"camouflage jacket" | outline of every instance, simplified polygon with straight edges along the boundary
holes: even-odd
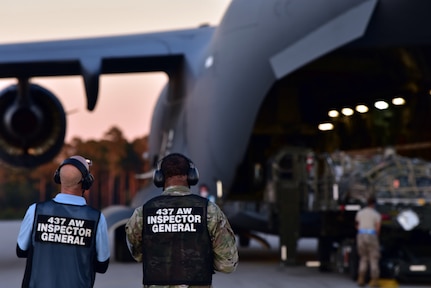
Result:
[[[225,215],[215,203],[209,201],[207,209],[207,222],[208,230],[210,234],[212,242],[214,255],[214,270],[225,273],[230,273],[236,270],[238,262],[238,254],[235,236]],[[128,221],[125,228],[128,246],[132,256],[138,262],[142,262],[142,243],[143,215],[143,211],[142,206],[136,208],[133,214]],[[181,196],[191,194],[190,188],[182,186],[173,186],[165,189],[162,195]],[[166,286],[158,286],[152,285],[143,287],[148,288],[186,288],[211,287],[209,286],[190,286],[186,285]]]

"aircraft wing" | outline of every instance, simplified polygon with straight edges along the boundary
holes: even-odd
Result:
[[[21,78],[26,79],[37,76],[58,76],[83,75],[87,97],[87,107],[89,111],[94,109],[97,99],[100,74],[165,71],[168,75],[181,65],[183,58],[192,53],[194,48],[198,47],[207,42],[213,34],[214,28],[210,27],[164,32],[121,36],[90,38],[11,44],[0,45],[0,78]]]

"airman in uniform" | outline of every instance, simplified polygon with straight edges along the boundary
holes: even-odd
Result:
[[[374,197],[370,197],[367,202],[367,206],[362,209],[355,216],[357,232],[357,244],[358,254],[360,258],[358,276],[358,286],[365,286],[365,275],[367,271],[369,262],[371,279],[369,285],[371,287],[378,287],[378,281],[380,272],[379,268],[380,250],[379,236],[381,225],[381,214],[375,210],[375,204],[376,201]]]
[[[191,160],[181,154],[174,153],[167,156],[160,161],[153,177],[154,184],[158,187],[163,187],[163,193],[137,208],[125,226],[129,250],[136,261],[143,263],[143,284],[145,288],[162,287],[178,288],[195,287],[212,287],[212,275],[217,271],[227,273],[235,272],[238,262],[238,254],[235,236],[225,215],[216,204],[203,197],[193,194],[190,189],[190,185],[196,185],[198,181],[198,172]]]

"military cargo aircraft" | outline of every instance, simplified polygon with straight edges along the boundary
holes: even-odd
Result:
[[[153,114],[150,136],[150,158],[154,163],[171,152],[184,153],[193,160],[201,175],[200,182],[209,186],[211,195],[220,201],[231,200],[256,206],[262,200],[268,163],[286,145],[310,148],[314,151],[345,150],[429,141],[431,137],[429,133],[431,41],[429,22],[430,0],[233,0],[218,27],[204,26],[192,29],[123,36],[0,45],[0,78],[15,77],[19,82],[0,93],[0,158],[6,163],[21,167],[31,168],[48,161],[57,154],[63,143],[66,123],[63,109],[52,92],[31,83],[32,77],[47,76],[81,75],[84,80],[88,109],[93,110],[97,101],[100,74],[163,71],[170,77],[159,98]],[[123,225],[131,210],[159,192],[153,187],[148,187],[136,196],[131,207],[110,209],[108,220],[113,229]],[[238,231],[269,230],[266,220],[246,213],[239,224],[231,218]],[[386,104],[385,108],[374,108],[374,103]]]

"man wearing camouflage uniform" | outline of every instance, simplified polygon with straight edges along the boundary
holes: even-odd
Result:
[[[143,284],[145,288],[162,287],[182,288],[191,287],[212,287],[212,274],[216,271],[227,273],[235,271],[238,261],[238,254],[235,237],[227,218],[217,205],[205,198],[191,193],[190,186],[198,183],[198,172],[191,160],[181,154],[175,153],[167,156],[160,161],[153,177],[154,184],[158,187],[164,187],[162,195],[155,197],[136,209],[126,225],[126,231],[128,247],[135,260],[143,263]]]
[[[375,198],[371,196],[368,200],[367,206],[362,209],[356,214],[357,238],[357,245],[358,253],[360,258],[358,276],[358,286],[365,286],[365,276],[369,261],[370,265],[371,282],[369,284],[370,287],[378,287],[378,280],[380,272],[379,267],[380,251],[379,236],[381,225],[381,214],[375,210]]]

